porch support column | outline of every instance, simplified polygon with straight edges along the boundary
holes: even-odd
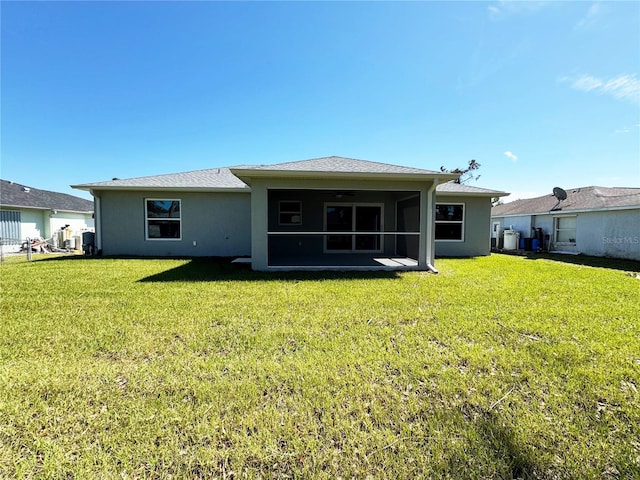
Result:
[[[92,189],[90,192],[94,198],[94,226],[95,236],[94,241],[95,253],[102,252],[102,219],[101,198],[99,194]]]
[[[432,184],[428,184],[420,190],[420,236],[418,264],[420,269],[430,270],[437,272],[434,266],[435,248],[435,192],[438,181],[434,180]]]
[[[252,269],[258,271],[268,271],[268,198],[266,186],[256,182],[252,182],[251,187],[251,253]]]

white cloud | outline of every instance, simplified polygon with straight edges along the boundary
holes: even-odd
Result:
[[[631,132],[633,128],[637,128],[640,127],[640,124],[636,124],[629,127],[630,126],[625,126],[621,128],[617,129],[612,133],[615,135],[619,134],[623,134],[630,133]]]
[[[608,95],[617,99],[626,100],[640,105],[640,83],[635,74],[631,75],[627,74],[618,76],[610,79],[602,79],[584,74],[576,77],[562,77],[558,80],[562,83],[569,83],[571,88],[586,92],[594,92],[600,95]]]
[[[595,3],[591,5],[586,14],[574,27],[575,30],[581,30],[588,29],[595,25],[595,24],[603,13],[603,9],[601,3]]]
[[[536,1],[514,0],[500,0],[487,7],[489,13],[489,17],[493,20],[499,20],[516,15],[525,15],[534,13],[545,7],[553,5],[553,1]]]
[[[512,152],[510,151],[505,151],[504,154],[507,157],[513,162],[517,162],[518,158],[519,157]]]
[[[578,78],[574,80],[572,84],[572,88],[588,92],[600,87],[604,84],[598,79],[587,75],[583,75]]]

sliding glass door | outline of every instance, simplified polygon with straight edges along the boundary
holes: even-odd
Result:
[[[333,203],[325,205],[325,232],[341,232],[336,234],[326,235],[325,244],[325,250],[329,252],[380,252],[382,248],[382,236],[371,232],[381,232],[383,228],[382,221],[383,206],[379,204],[362,204]]]

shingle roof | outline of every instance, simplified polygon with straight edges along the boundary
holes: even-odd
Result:
[[[19,207],[41,209],[48,209],[72,212],[81,212],[86,213],[93,212],[94,208],[93,201],[80,198],[72,195],[33,188],[22,185],[5,180],[0,180],[0,204],[4,207]]]
[[[452,181],[447,183],[439,184],[436,188],[436,192],[442,194],[480,195],[498,197],[509,195],[507,194],[509,193],[500,191],[482,188],[463,184],[459,184]]]
[[[157,189],[243,189],[250,190],[247,185],[230,172],[229,168],[215,168],[195,171],[142,177],[127,179],[119,179],[108,181],[75,185],[72,187],[85,190],[106,188],[107,189],[138,189],[142,188]]]
[[[329,173],[389,175],[419,175],[442,176],[450,180],[451,175],[429,170],[394,165],[377,162],[333,156],[306,160],[268,165],[245,165],[234,167],[215,168],[188,172],[168,174],[73,185],[72,187],[84,190],[117,189],[156,189],[173,190],[188,189],[211,190],[250,190],[249,186],[236,176],[233,171],[245,173],[253,171],[266,172],[292,172]]]
[[[377,162],[334,156],[267,165],[247,165],[235,167],[233,169],[244,170],[306,172],[329,172],[352,173],[407,174],[414,174],[418,175],[431,174],[442,174],[442,172],[395,165]]]
[[[495,217],[499,216],[547,213],[553,210],[560,212],[587,210],[599,210],[634,207],[640,208],[640,188],[629,188],[607,187],[590,186],[565,190],[568,198],[558,204],[557,198],[551,194],[534,198],[518,200],[493,207],[491,215]]]

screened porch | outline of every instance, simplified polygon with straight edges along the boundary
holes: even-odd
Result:
[[[269,189],[268,194],[268,266],[277,268],[370,269],[417,269],[420,235],[420,192],[414,191],[328,190],[296,189]]]

